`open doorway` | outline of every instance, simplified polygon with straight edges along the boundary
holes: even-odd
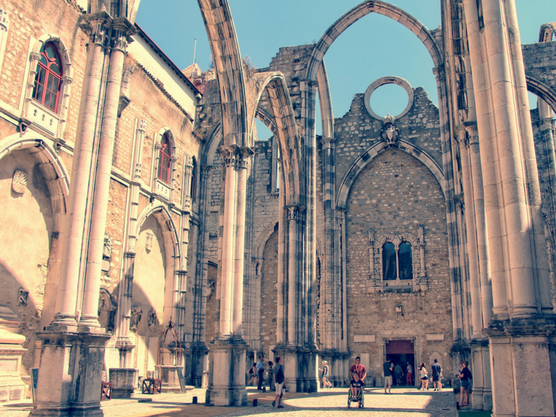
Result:
[[[389,340],[386,344],[386,358],[391,360],[394,366],[399,365],[402,371],[401,378],[397,380],[395,372],[393,376],[393,385],[396,386],[415,385],[415,372],[414,349],[413,340]],[[411,364],[412,373],[411,378],[408,378],[407,373],[407,365]]]

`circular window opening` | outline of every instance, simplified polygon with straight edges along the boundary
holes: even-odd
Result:
[[[372,83],[367,89],[365,93],[365,105],[370,115],[375,118],[381,120],[389,114],[397,120],[407,113],[413,104],[413,90],[411,86],[405,79],[394,76],[387,76],[379,79]]]
[[[409,98],[407,93],[401,86],[394,84],[385,84],[376,89],[371,96],[370,101],[370,105],[373,111],[382,118],[389,114],[393,116],[400,115],[407,106]]]

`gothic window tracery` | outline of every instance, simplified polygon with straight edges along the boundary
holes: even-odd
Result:
[[[158,179],[168,184],[170,183],[171,153],[170,145],[169,143],[168,134],[164,133],[161,140],[160,145],[159,156]]]
[[[414,291],[424,290],[427,288],[425,266],[425,250],[424,229],[420,227],[417,235],[410,233],[390,234],[369,232],[369,243],[370,273],[368,287],[369,293],[400,289],[406,289]]]
[[[40,51],[40,58],[37,65],[37,70],[35,78],[32,98],[38,102],[58,114],[60,93],[62,84],[63,70],[59,54],[53,43],[47,42]]]

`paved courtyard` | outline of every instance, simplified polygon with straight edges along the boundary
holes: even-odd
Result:
[[[161,416],[207,417],[222,416],[263,416],[329,417],[338,415],[347,416],[414,417],[457,417],[454,393],[447,389],[442,392],[427,391],[421,392],[414,389],[401,388],[392,390],[392,394],[386,396],[381,388],[367,390],[365,397],[365,409],[356,409],[356,403],[352,403],[352,409],[347,409],[347,389],[332,389],[311,394],[286,393],[283,409],[272,408],[273,392],[262,393],[250,387],[248,393],[249,407],[236,408],[224,407],[208,407],[203,404],[205,389],[195,389],[182,394],[137,395],[133,400],[114,400],[103,402],[102,406],[105,417],[121,417],[125,416],[136,417]],[[0,416],[5,417],[27,417],[32,408],[30,401],[16,404],[0,406]],[[198,398],[199,404],[192,404],[194,395]],[[252,404],[255,398],[258,404],[255,408]]]

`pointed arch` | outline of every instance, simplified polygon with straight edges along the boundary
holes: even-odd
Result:
[[[341,182],[339,187],[336,205],[340,209],[346,209],[347,200],[352,186],[360,173],[379,155],[391,148],[386,142],[379,142],[368,149],[355,160],[350,167]],[[442,170],[435,160],[427,153],[408,142],[400,139],[398,149],[414,157],[423,163],[429,170],[437,180],[442,190],[445,199],[447,186]]]
[[[280,148],[281,162],[282,167],[281,173],[285,190],[286,205],[295,205],[300,204],[305,193],[303,177],[303,156],[300,138],[297,129],[294,113],[288,88],[284,75],[279,72],[256,73],[259,88],[255,104],[256,111],[252,115],[250,121],[250,132],[254,131],[253,126],[257,115],[265,116],[262,120],[271,129],[277,140]],[[267,95],[271,112],[259,107],[264,91]]]
[[[55,217],[54,231],[60,231],[61,225],[61,218],[66,214],[67,204],[67,198],[69,194],[69,179],[67,170],[62,160],[61,160],[48,139],[32,131],[28,131],[22,137],[18,134],[11,135],[0,141],[0,159],[14,151],[21,150],[25,150],[31,155],[38,165],[45,180],[51,196],[52,207]]]
[[[224,147],[235,146],[240,148],[251,147],[253,144],[248,134],[248,117],[244,68],[231,11],[227,1],[209,0],[198,0],[199,6],[205,24],[219,86],[221,103],[223,126],[223,143]]]
[[[334,41],[350,26],[365,16],[371,13],[379,14],[390,18],[398,22],[407,28],[419,38],[428,51],[433,61],[435,67],[440,67],[443,61],[440,49],[428,29],[418,20],[408,13],[394,5],[380,1],[373,1],[369,0],[364,2],[353,8],[338,19],[323,35],[314,48],[309,63],[307,67],[306,78],[313,81],[317,81],[317,76],[326,53]]]

